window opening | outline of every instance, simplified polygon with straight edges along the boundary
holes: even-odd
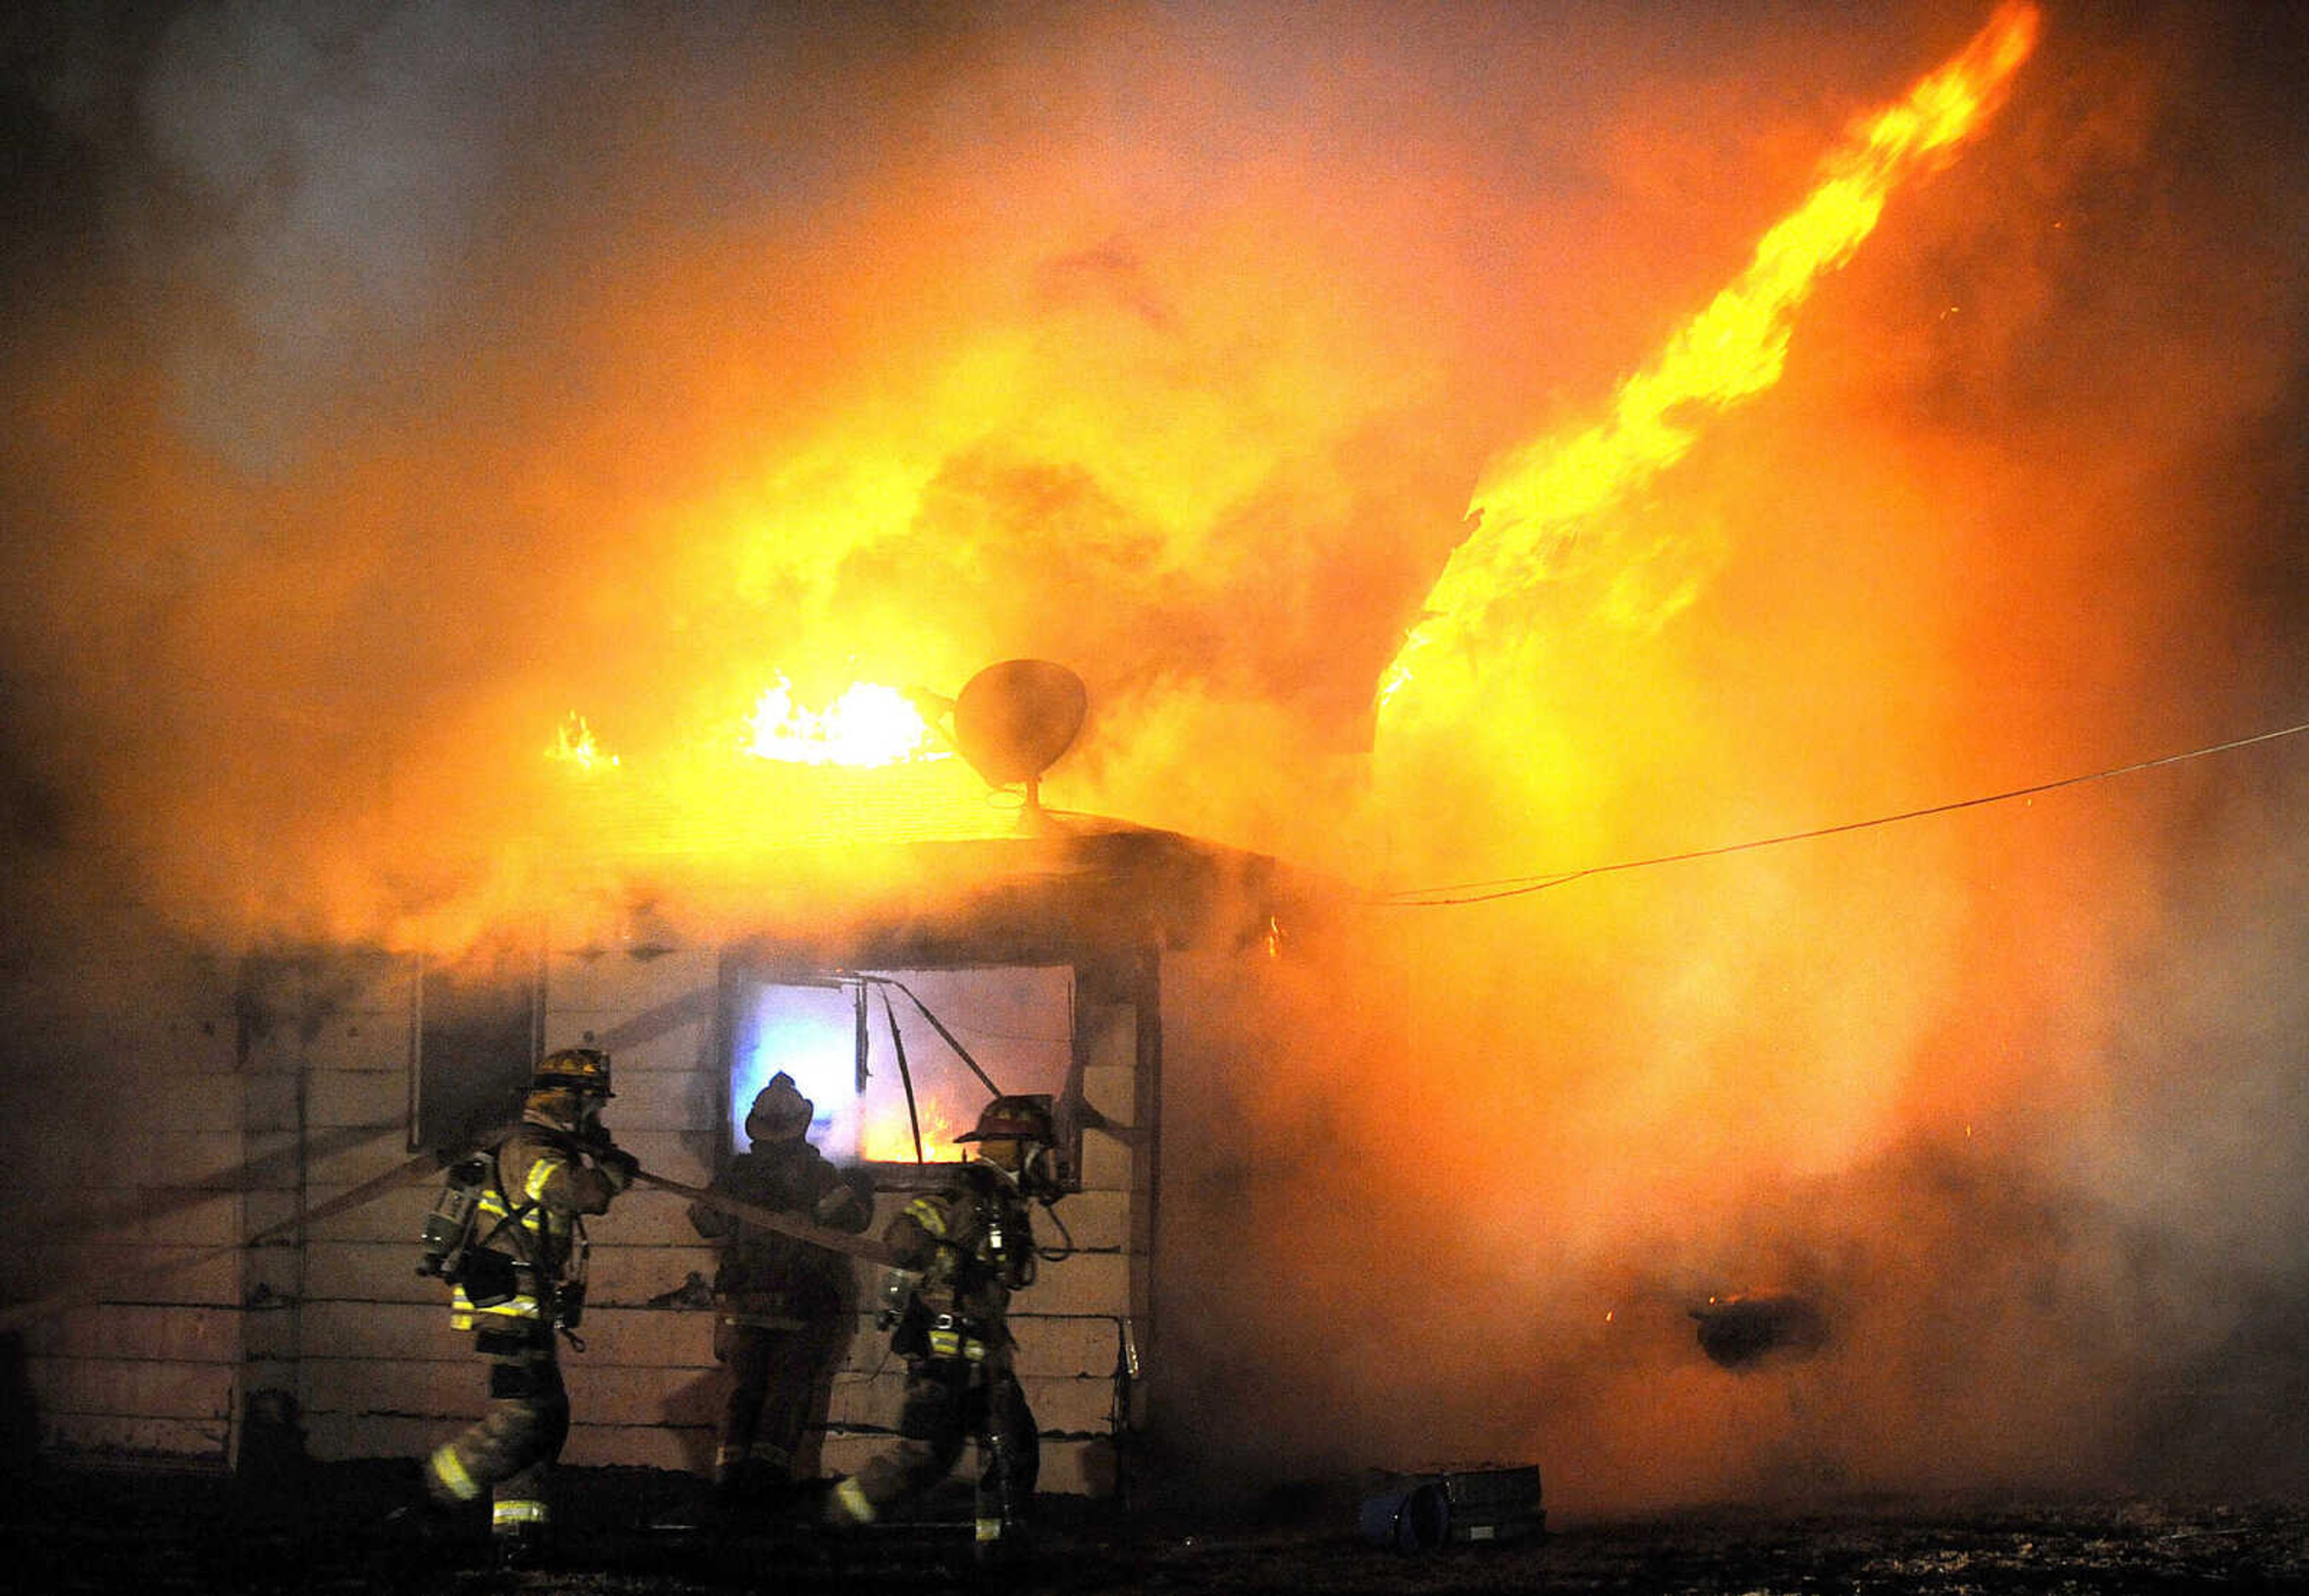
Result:
[[[1068,967],[973,967],[945,969],[886,969],[815,978],[742,977],[733,994],[729,1115],[733,1146],[747,1146],[743,1121],[756,1094],[782,1070],[815,1105],[811,1139],[837,1163],[895,1165],[957,1161],[965,1149],[953,1139],[972,1127],[987,1099],[999,1092],[1065,1094],[1073,1054],[1073,971]],[[1071,1148],[1059,1150],[1072,1168]]]
[[[420,959],[413,991],[411,1149],[463,1148],[518,1115],[542,1028],[540,993],[535,950],[508,942],[451,963]]]

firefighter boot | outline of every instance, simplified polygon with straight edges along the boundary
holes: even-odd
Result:
[[[519,1524],[496,1526],[492,1533],[494,1566],[499,1570],[510,1572],[538,1568],[545,1562],[549,1539],[541,1523],[523,1522]]]
[[[368,1586],[380,1596],[393,1596],[435,1587],[445,1572],[479,1559],[480,1526],[466,1513],[428,1499],[393,1510],[384,1518],[379,1537],[368,1551]]]
[[[463,1538],[468,1526],[464,1514],[428,1499],[393,1510],[384,1520],[384,1540],[387,1548],[395,1554],[450,1548]]]
[[[1025,1526],[1017,1521],[981,1520],[977,1522],[973,1557],[978,1568],[984,1571],[1014,1570],[1032,1558],[1032,1539]]]
[[[541,1497],[526,1495],[500,1495],[494,1503],[491,1527],[496,1566],[502,1570],[537,1568],[546,1557],[550,1527],[549,1510]]]
[[[878,1515],[878,1510],[864,1491],[859,1476],[853,1474],[836,1480],[822,1497],[817,1509],[818,1521],[822,1527],[837,1534],[858,1531],[873,1523]]]
[[[383,1521],[381,1551],[385,1557],[413,1557],[428,1561],[461,1549],[473,1549],[480,1527],[469,1505],[437,1488],[435,1475],[428,1467],[419,1471],[410,1486],[408,1504],[390,1511]]]

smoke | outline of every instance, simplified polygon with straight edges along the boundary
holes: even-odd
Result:
[[[779,672],[821,703],[854,679],[953,690],[998,658],[1057,658],[1089,681],[1092,726],[1045,787],[1051,803],[1190,831],[1389,889],[1541,875],[1809,828],[2108,768],[2299,717],[2305,187],[2293,99],[2305,39],[2282,7],[2054,5],[2008,105],[1947,168],[1900,188],[1875,233],[1796,317],[1785,371],[1498,612],[1476,711],[1389,744],[1371,701],[1493,458],[1578,427],[1742,266],[1851,119],[1897,97],[1982,26],[1986,6],[1442,7],[731,8],[505,3],[21,8],[0,34],[5,126],[30,156],[6,181],[4,784],[14,924],[97,937],[114,907],[221,946],[323,935],[437,942],[564,892],[619,894],[629,853],[714,842],[717,880],[771,843],[839,835],[878,798],[729,772],[726,731]],[[2139,1428],[2189,1392],[2191,1459],[2284,1456],[2254,1409],[2300,1373],[2265,1328],[2309,1273],[2287,1227],[2309,1159],[2292,1123],[2309,1022],[2287,971],[2303,943],[2291,742],[2002,806],[1463,906],[1350,914],[1283,983],[1255,1083],[1182,1061],[1172,1123],[1199,1232],[1240,1241],[1174,1281],[1190,1444],[1249,1474],[1449,1454],[1535,1455],[1574,1507],[1757,1491],[2107,1479],[2140,1463]],[[1813,1292],[1834,1328],[1817,1357],[1726,1372],[1697,1355],[1687,1309],[1715,1292]],[[574,710],[621,762],[592,789],[542,756]]]
[[[2299,1090],[2304,1032],[2270,960],[2297,956],[2299,848],[2278,820],[2291,757],[2279,750],[1926,821],[1446,907],[1401,907],[1402,1034],[1392,1059],[1339,1046],[1310,1009],[1304,1077],[1322,1107],[1274,1088],[1240,1108],[1280,1144],[1327,1151],[1269,1177],[1322,1219],[1260,1242],[1228,1303],[1312,1253],[1360,1285],[1289,1324],[1254,1306],[1200,1331],[1241,1361],[1241,1381],[1213,1380],[1215,1412],[1249,1401],[1264,1421],[1238,1461],[1538,1455],[1574,1508],[1734,1494],[2292,1479],[2300,1364],[2269,1330],[2301,1292],[2297,1237],[2245,1234],[2297,1198],[2302,1144],[2274,1103]],[[2300,301],[2279,259],[2301,223],[2300,174],[2258,160],[2275,106],[2258,22],[2166,37],[2058,12],[2004,121],[1956,167],[1918,189],[1798,321],[1786,380],[1768,399],[1716,422],[1642,504],[1583,523],[1470,674],[1486,707],[1389,743],[1384,859],[1398,881],[1496,887],[2029,784],[2297,717],[2298,655],[2270,606],[2298,590],[2299,451],[2271,438],[2297,421]],[[1720,1293],[1798,1292],[1833,1325],[1827,1347],[1733,1374],[1701,1357],[1689,1311]],[[1300,1383],[1280,1397],[1243,1343],[1300,1349]]]

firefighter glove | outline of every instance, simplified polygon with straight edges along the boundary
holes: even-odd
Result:
[[[638,1158],[613,1145],[593,1149],[592,1156],[595,1165],[609,1179],[615,1193],[622,1193],[631,1185],[640,1167]]]
[[[897,1324],[913,1303],[916,1290],[923,1279],[923,1271],[895,1266],[886,1267],[882,1279],[876,1323],[878,1330],[886,1331]]]

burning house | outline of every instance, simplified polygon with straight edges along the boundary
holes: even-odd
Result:
[[[19,1436],[83,1454],[408,1456],[478,1400],[433,1286],[411,1272],[430,1155],[499,1112],[524,1057],[588,1038],[618,1058],[610,1125],[669,1179],[705,1179],[763,1071],[807,1076],[830,1152],[872,1170],[886,1210],[990,1081],[1060,1104],[1074,1182],[1025,1314],[1054,1488],[1126,1489],[1131,1434],[1187,1443],[1209,1479],[1536,1456],[1559,1508],[2018,1479],[2096,1483],[2141,1457],[2296,1474],[2304,1245],[2280,1216],[2304,1201],[2301,829],[2305,279],[2297,7],[2069,0],[1723,6],[584,7],[32,6],[0,53],[8,124],[30,151],[0,218],[8,606],[0,611],[0,1183]],[[696,1467],[713,1401],[698,1245],[670,1193],[635,1192],[598,1227],[572,1458]],[[985,664],[1025,655],[1080,671],[1098,715],[1037,800],[1033,770],[921,758],[920,722]],[[889,1422],[893,1377],[865,1333],[826,1398],[821,1462],[838,1470]]]
[[[968,817],[987,834],[794,851],[735,889],[720,859],[709,902],[678,896],[700,860],[657,858],[648,895],[487,932],[455,956],[318,946],[219,960],[125,958],[108,981],[148,989],[134,1028],[105,1036],[98,1065],[120,1085],[104,1141],[134,1158],[126,1184],[51,1129],[15,1155],[41,1166],[51,1207],[19,1219],[40,1270],[13,1283],[22,1375],[42,1446],[65,1455],[227,1467],[292,1454],[324,1460],[421,1455],[480,1401],[464,1337],[448,1331],[442,1287],[411,1268],[440,1165],[510,1118],[541,1051],[582,1044],[615,1060],[614,1132],[652,1175],[697,1187],[736,1149],[757,1089],[783,1070],[817,1106],[811,1139],[838,1164],[869,1172],[885,1217],[966,1150],[955,1142],[992,1091],[1047,1095],[1059,1127],[1062,1199],[1038,1224],[1042,1269],[1015,1312],[1022,1382],[1043,1431],[1043,1488],[1107,1497],[1127,1490],[1132,1449],[1163,1405],[1164,1257],[1197,1243],[1164,1229],[1163,1074],[1171,1059],[1219,1072],[1250,1066],[1224,1017],[1247,1012],[1284,924],[1305,925],[1310,889],[1271,862],[1163,831],[1042,811],[1033,788],[1081,721],[1080,683],[1059,668],[1015,663],[979,677],[956,706],[956,738],[990,781],[1023,785],[1022,802]],[[594,1225],[568,1461],[703,1471],[725,1385],[713,1352],[713,1257],[674,1193],[642,1189]],[[844,1471],[890,1436],[904,1371],[868,1322],[819,1402],[810,1440],[820,1467]]]

